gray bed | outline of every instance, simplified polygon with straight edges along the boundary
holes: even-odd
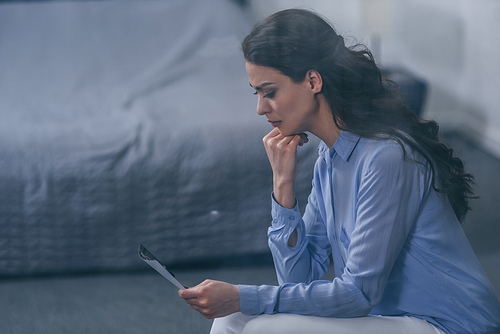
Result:
[[[137,257],[137,245],[142,242],[166,263],[179,264],[242,256],[258,256],[268,253],[266,233],[270,218],[271,171],[260,139],[272,128],[255,111],[256,100],[247,78],[239,45],[254,21],[242,5],[230,0],[171,0],[167,1],[98,1],[2,3],[0,9],[0,277],[31,275],[135,270],[148,268]],[[301,164],[297,187],[302,196],[299,200],[303,206],[310,187],[311,168],[316,156],[316,142],[300,148]]]

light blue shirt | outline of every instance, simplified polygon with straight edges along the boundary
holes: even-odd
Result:
[[[290,313],[334,317],[355,317],[369,315],[405,315],[425,319],[446,333],[500,333],[500,302],[482,269],[456,217],[446,195],[434,191],[428,165],[421,156],[406,148],[408,157],[404,160],[402,147],[393,140],[371,140],[343,131],[331,150],[322,142],[318,148],[319,156],[315,166],[312,191],[302,218],[297,205],[294,209],[284,209],[272,199],[272,226],[268,229],[269,244],[275,264],[280,286],[239,286],[241,312],[247,315],[282,313]],[[335,277],[333,281],[321,280],[327,271],[332,255]],[[295,247],[288,246],[288,239],[296,228],[299,238]]]

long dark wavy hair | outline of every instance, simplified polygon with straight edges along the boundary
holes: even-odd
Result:
[[[359,44],[346,48],[343,37],[337,34],[330,24],[314,12],[298,9],[288,9],[273,14],[264,21],[256,25],[242,43],[245,60],[254,64],[275,69],[288,76],[295,82],[302,82],[309,70],[314,69],[321,74],[323,81],[323,93],[332,111],[336,126],[341,129],[369,138],[389,137],[394,139],[402,146],[405,157],[407,156],[404,144],[421,154],[426,160],[432,170],[432,185],[436,191],[446,193],[458,219],[462,221],[469,209],[468,201],[472,196],[473,176],[465,172],[463,162],[453,155],[453,150],[438,140],[438,123],[418,118],[404,103],[396,85],[382,78],[381,70],[377,66],[371,53],[366,47]],[[440,178],[438,188],[435,175]]]

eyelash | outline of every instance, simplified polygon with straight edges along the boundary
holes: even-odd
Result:
[[[263,98],[273,98],[275,95],[275,91],[271,91],[273,92],[270,92],[266,94],[263,95]],[[253,96],[254,95],[258,95],[258,92],[254,92]]]

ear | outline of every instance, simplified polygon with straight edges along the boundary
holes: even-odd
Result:
[[[322,83],[322,78],[319,72],[315,70],[309,70],[306,74],[305,80],[306,82],[309,86],[311,90],[314,94],[320,93],[322,91],[323,81]]]

